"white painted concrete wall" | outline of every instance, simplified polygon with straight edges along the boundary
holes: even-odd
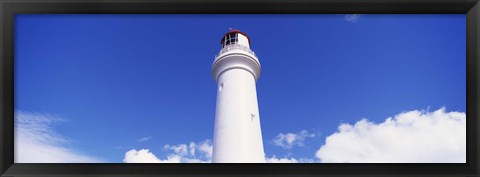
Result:
[[[235,68],[227,71],[220,75],[218,82],[215,127],[214,131],[213,152],[212,162],[217,163],[232,163],[255,162],[260,163],[264,162],[264,155],[262,138],[260,124],[260,119],[257,100],[255,80],[252,74],[242,69]]]
[[[256,89],[256,81],[260,74],[260,65],[256,56],[246,51],[240,50],[232,50],[218,56],[215,60],[212,69],[212,74],[217,83],[217,98],[215,119],[212,163],[265,163],[265,158],[261,130]],[[243,37],[243,45],[248,44],[248,39],[242,35],[238,35]]]

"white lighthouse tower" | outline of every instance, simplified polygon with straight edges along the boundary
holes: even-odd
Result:
[[[224,35],[221,41],[222,48],[216,57],[212,67],[212,74],[217,83],[218,88],[217,96],[213,148],[212,163],[265,163],[265,158],[262,139],[256,89],[256,82],[260,75],[260,64],[257,57],[250,48],[250,38],[244,33],[237,30],[232,30]]]

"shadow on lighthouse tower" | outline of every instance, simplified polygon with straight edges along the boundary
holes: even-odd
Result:
[[[215,58],[212,68],[212,74],[218,86],[217,95],[212,158],[212,163],[265,163],[265,158],[261,130],[256,90],[256,82],[260,75],[261,66],[256,55],[250,48],[250,39],[246,34],[238,30],[232,30],[224,35],[220,41],[222,48],[219,53]]]

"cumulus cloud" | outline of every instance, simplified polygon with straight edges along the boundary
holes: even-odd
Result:
[[[271,157],[267,157],[266,159],[266,163],[314,163],[319,161],[313,160],[315,159],[305,158],[301,158],[299,159],[291,157],[290,158],[286,157],[282,158],[278,158],[274,155]]]
[[[358,21],[360,18],[361,14],[348,14],[344,16],[344,19],[347,21],[354,23],[358,22]]]
[[[212,144],[210,140],[206,140],[208,141],[201,142],[198,146],[198,150],[202,153],[206,155],[205,156],[208,158],[211,158],[212,157],[212,153],[213,151]]]
[[[126,163],[211,163],[212,153],[212,142],[207,139],[207,140],[195,143],[196,142],[191,142],[187,145],[188,144],[168,145],[170,144],[164,145],[163,149],[171,152],[164,158],[159,158],[148,149],[139,149],[141,150],[132,149],[127,152],[126,153],[123,161]],[[292,157],[288,158],[286,157],[278,158],[274,155],[271,157],[265,157],[267,163],[310,163],[317,162],[313,159],[305,158],[297,159]]]
[[[132,149],[125,154],[124,162],[129,163],[180,163],[181,161],[180,156],[176,155],[171,155],[166,158],[168,159],[162,160],[157,157],[147,149],[143,149],[139,150]]]
[[[308,133],[308,131],[307,130],[303,130],[297,133],[287,133],[285,134],[281,133],[274,138],[273,141],[274,145],[282,147],[285,149],[290,149],[294,147],[295,146],[304,146],[304,142],[307,138],[311,138],[315,137],[315,134]]]
[[[188,148],[186,144],[172,145],[168,145],[168,144],[164,146],[165,149],[172,150],[177,154],[184,156],[188,155]],[[194,149],[196,147],[194,146],[190,149]]]
[[[275,155],[269,158],[267,156],[266,161],[268,163],[298,163],[299,161],[297,159],[293,158],[277,158]]]
[[[164,146],[164,150],[167,150],[171,152],[166,157],[162,159],[158,157],[154,154],[148,149],[143,149],[139,150],[133,149],[126,152],[123,162],[128,163],[211,163],[212,153],[212,145],[211,141],[207,139],[208,140],[196,143],[191,141],[188,145],[186,144],[170,145],[168,144]],[[278,158],[274,155],[275,156],[265,158],[267,163],[305,163],[314,162],[314,159],[308,159],[282,158]]]
[[[133,149],[127,152],[126,153],[123,161],[126,163],[206,163],[211,162],[212,146],[211,140],[207,140],[196,143],[191,141],[188,145],[186,144],[170,145],[168,144],[164,146],[164,149],[170,152],[165,159],[160,159],[155,155],[148,149],[143,149],[139,150]]]
[[[64,120],[57,116],[49,114],[20,111],[15,111],[14,144],[14,159],[15,163],[98,163],[102,161],[98,158],[86,155],[70,147],[70,140],[60,135],[53,130],[52,125]]]
[[[347,124],[342,124],[338,127],[338,131],[326,138],[326,144],[321,147],[316,153],[316,157],[322,162],[327,163],[431,163],[466,163],[466,117],[465,113],[459,112],[446,112],[445,107],[432,112],[415,110],[401,113],[393,117],[387,118],[384,122],[376,124],[365,119],[360,120],[353,125]]]
[[[139,142],[143,142],[147,141],[151,139],[150,135],[149,137],[145,137],[138,139]]]

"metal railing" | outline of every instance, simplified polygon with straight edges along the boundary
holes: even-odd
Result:
[[[245,46],[237,44],[231,44],[233,45],[228,45],[221,49],[220,52],[214,57],[216,58],[222,54],[232,50],[239,49],[247,52],[255,56],[256,57],[257,57],[253,51],[249,48]]]

